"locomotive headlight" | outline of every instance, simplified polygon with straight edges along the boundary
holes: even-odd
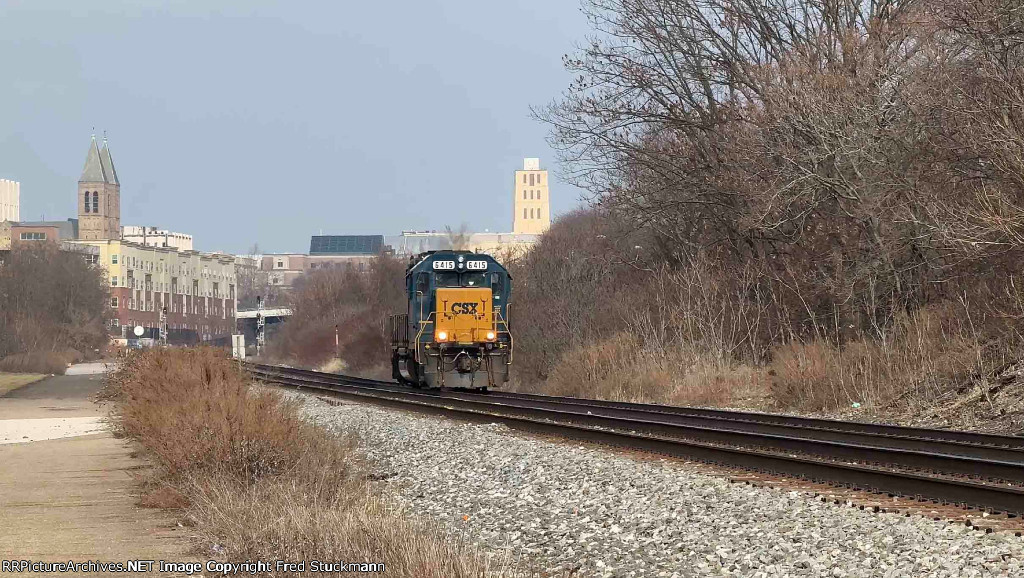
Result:
[[[442,330],[442,331],[437,332],[436,337],[437,342],[442,342],[447,340],[448,336],[447,332]]]
[[[496,335],[494,331],[488,331],[486,334],[486,339],[489,341],[493,341],[496,337]]]

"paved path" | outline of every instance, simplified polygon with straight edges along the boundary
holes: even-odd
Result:
[[[0,560],[13,558],[43,561],[125,561],[133,559],[188,561],[185,533],[173,517],[162,511],[137,507],[133,474],[142,472],[148,464],[132,456],[128,445],[110,435],[102,421],[107,409],[90,401],[102,384],[102,367],[75,368],[74,375],[52,377],[0,397]]]

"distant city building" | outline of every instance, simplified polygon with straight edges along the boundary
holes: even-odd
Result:
[[[235,328],[236,286],[235,256],[201,253],[191,250],[191,237],[187,236],[189,250],[171,246],[174,233],[160,231],[155,242],[143,244],[121,239],[120,214],[120,187],[106,140],[101,150],[93,137],[78,188],[78,239],[74,244],[99,251],[92,259],[103,268],[110,292],[107,322],[112,336],[118,343],[134,337],[134,327],[143,327],[145,337],[158,338],[161,322],[166,323],[169,343],[193,343],[201,341],[228,341]]]
[[[0,179],[0,222],[7,221],[11,221],[16,222],[20,220],[20,183],[12,180]]]
[[[524,158],[523,170],[515,171],[514,184],[514,205],[513,234],[527,234],[538,235],[544,233],[550,226],[550,205],[548,171],[540,169],[540,163],[538,158]]]
[[[12,246],[16,246],[21,243],[27,243],[43,241],[59,242],[64,241],[74,241],[78,236],[78,229],[79,223],[77,219],[68,219],[64,221],[44,221],[11,223],[11,238]]]
[[[503,252],[510,251],[524,250],[533,244],[539,236],[530,234],[496,233],[467,233],[463,235],[434,231],[404,231],[399,235],[389,235],[385,237],[385,243],[396,255],[405,256],[414,255],[427,251],[454,249],[460,249],[500,256]]]
[[[187,234],[158,229],[154,227],[136,226],[126,225],[121,228],[121,236],[122,240],[148,246],[168,248],[174,248],[180,250],[193,250],[193,237]]]
[[[311,237],[309,254],[288,253],[274,254],[263,254],[259,269],[268,273],[268,280],[272,285],[285,289],[292,288],[296,280],[310,271],[353,268],[358,271],[365,271],[373,257],[379,254],[384,248],[384,235],[320,235]]]
[[[98,146],[94,135],[78,185],[79,238],[84,240],[119,239],[121,234],[120,219],[120,186],[105,137],[102,150]]]

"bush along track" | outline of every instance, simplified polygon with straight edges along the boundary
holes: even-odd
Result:
[[[263,561],[272,563],[268,576],[332,575],[315,569],[311,561],[383,564],[387,575],[412,577],[508,575],[513,573],[507,566],[494,563],[456,537],[446,535],[429,523],[405,517],[386,496],[376,494],[354,435],[330,433],[300,417],[296,405],[276,393],[251,386],[251,381],[233,362],[212,349],[151,351],[132,356],[108,374],[104,397],[116,402],[111,418],[116,431],[139,443],[156,464],[155,473],[144,481],[142,504],[179,510],[192,530],[198,555],[228,562]],[[302,569],[277,567],[276,561],[307,562]]]

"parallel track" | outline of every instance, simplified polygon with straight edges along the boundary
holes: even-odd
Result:
[[[872,491],[1019,515],[1024,513],[1024,439],[976,433],[893,426],[745,412],[613,402],[512,393],[481,394],[453,391],[415,391],[390,382],[268,365],[246,364],[246,369],[262,380],[287,386],[316,389],[349,398],[425,412],[452,415],[477,421],[500,421],[514,427],[571,438],[796,477]]]

